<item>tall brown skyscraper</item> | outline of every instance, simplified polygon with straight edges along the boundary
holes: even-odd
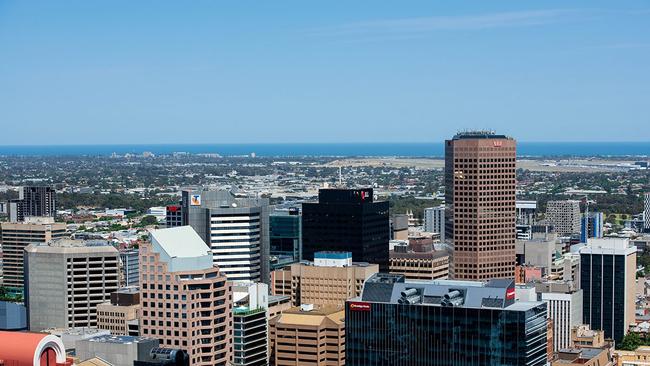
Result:
[[[494,278],[514,278],[516,230],[515,226],[516,152],[516,141],[512,138],[489,131],[461,132],[445,142],[446,236],[453,245],[453,279],[482,280]]]

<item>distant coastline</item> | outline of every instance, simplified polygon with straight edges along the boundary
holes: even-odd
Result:
[[[114,153],[121,155],[148,152],[158,155],[164,155],[179,152],[194,154],[218,154],[222,156],[237,156],[254,154],[260,157],[298,157],[303,156],[326,157],[383,157],[387,156],[406,157],[442,157],[444,153],[443,142],[438,143],[277,143],[223,144],[150,144],[128,145],[26,145],[0,146],[0,156],[109,156]],[[650,157],[650,142],[518,142],[518,156],[539,157],[565,157],[572,156],[587,157],[598,156],[621,157]]]

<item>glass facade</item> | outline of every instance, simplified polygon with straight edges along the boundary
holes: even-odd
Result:
[[[273,214],[269,216],[270,236],[270,253],[271,257],[277,257],[277,262],[282,264],[283,266],[289,263],[294,263],[300,260],[301,222],[297,210],[294,215],[291,210],[288,214],[281,215],[277,214]]]
[[[452,307],[423,305],[407,305],[387,303],[352,303],[348,302],[346,306],[346,365],[351,366],[379,365],[430,366],[531,365],[545,365],[547,361],[547,310],[545,302],[532,306],[526,310],[517,311],[502,309]]]
[[[590,325],[591,329],[604,330],[606,338],[613,338],[617,343],[621,341],[625,334],[625,317],[622,309],[625,309],[625,255],[585,254],[581,254],[581,287],[583,291],[583,323]]]
[[[378,264],[381,271],[387,271],[389,262],[388,244],[390,235],[389,231],[389,205],[387,201],[373,202],[373,189],[354,190],[342,189],[320,189],[318,203],[303,203],[302,229],[303,237],[303,259],[313,261],[315,252],[324,251],[344,251],[351,252],[353,261]]]

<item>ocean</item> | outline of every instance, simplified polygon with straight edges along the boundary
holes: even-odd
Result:
[[[122,155],[126,153],[141,154],[146,151],[159,155],[177,152],[219,154],[223,156],[247,155],[254,153],[258,156],[350,156],[367,157],[390,156],[413,157],[442,157],[444,153],[443,142],[438,143],[307,143],[205,144],[153,144],[131,145],[38,145],[32,146],[24,145],[0,146],[0,156],[107,156],[113,153]],[[650,156],[650,142],[518,142],[518,156],[542,157],[550,156]]]

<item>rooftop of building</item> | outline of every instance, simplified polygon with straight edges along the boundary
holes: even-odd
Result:
[[[46,243],[38,243],[29,245],[24,249],[28,252],[33,253],[92,253],[119,254],[118,250],[111,245],[108,241],[102,240],[78,240],[64,238],[52,240]]]
[[[291,301],[291,297],[287,295],[269,295],[268,298],[268,305],[271,306],[283,303],[287,303]]]
[[[45,333],[48,333],[60,336],[64,335],[79,336],[91,336],[110,335],[110,331],[96,328],[92,327],[73,327],[71,328],[50,328],[42,331]]]
[[[198,271],[213,268],[212,254],[209,248],[191,226],[180,226],[171,228],[152,230],[150,234],[152,247],[154,251],[160,253],[160,260],[167,263],[169,272],[194,271]]]
[[[406,280],[403,275],[398,275],[379,273],[374,275],[365,282],[360,300],[366,302],[452,307],[487,308],[498,308],[516,311],[528,310],[540,305],[540,302],[515,302],[515,285],[513,279],[494,279],[486,282],[474,281],[440,280]]]
[[[608,237],[606,238],[589,238],[587,244],[578,246],[580,254],[602,254],[627,255],[636,253],[637,248],[626,238],[618,238]]]
[[[248,307],[250,306],[238,306],[233,309],[233,314],[239,316],[247,316],[264,312],[266,311],[266,309],[261,307],[253,308]]]
[[[417,259],[437,259],[442,258],[449,257],[449,252],[442,250],[433,250],[425,252],[417,252],[413,251],[401,252],[392,250],[388,253],[390,258]]]
[[[496,132],[492,130],[467,130],[465,131],[461,131],[457,133],[457,134],[453,136],[453,140],[470,139],[512,139],[512,138],[502,134],[496,134]]]
[[[352,264],[348,266],[347,265],[343,266],[331,266],[317,265],[312,261],[304,260],[299,261],[301,262],[293,263],[296,264],[313,267],[321,267],[340,268],[361,267],[367,267],[378,266],[377,264],[373,264],[366,262],[352,262]]]
[[[140,290],[138,286],[126,286],[128,287],[123,287],[114,292],[116,292],[119,294],[134,294],[139,293]]]
[[[583,364],[599,356],[602,352],[606,352],[608,350],[600,348],[595,348],[586,347],[582,348],[560,349],[557,354],[560,358],[553,361],[554,364]]]
[[[101,335],[99,336],[86,339],[84,340],[88,342],[99,343],[106,343],[125,344],[129,344],[149,342],[155,341],[157,340],[153,338],[132,336],[116,335]]]
[[[339,325],[343,324],[345,311],[343,306],[331,305],[325,305],[319,306],[307,304],[304,304],[300,307],[294,307],[284,311],[274,319],[275,322],[285,324],[308,326],[318,326],[327,322],[333,323]]]

